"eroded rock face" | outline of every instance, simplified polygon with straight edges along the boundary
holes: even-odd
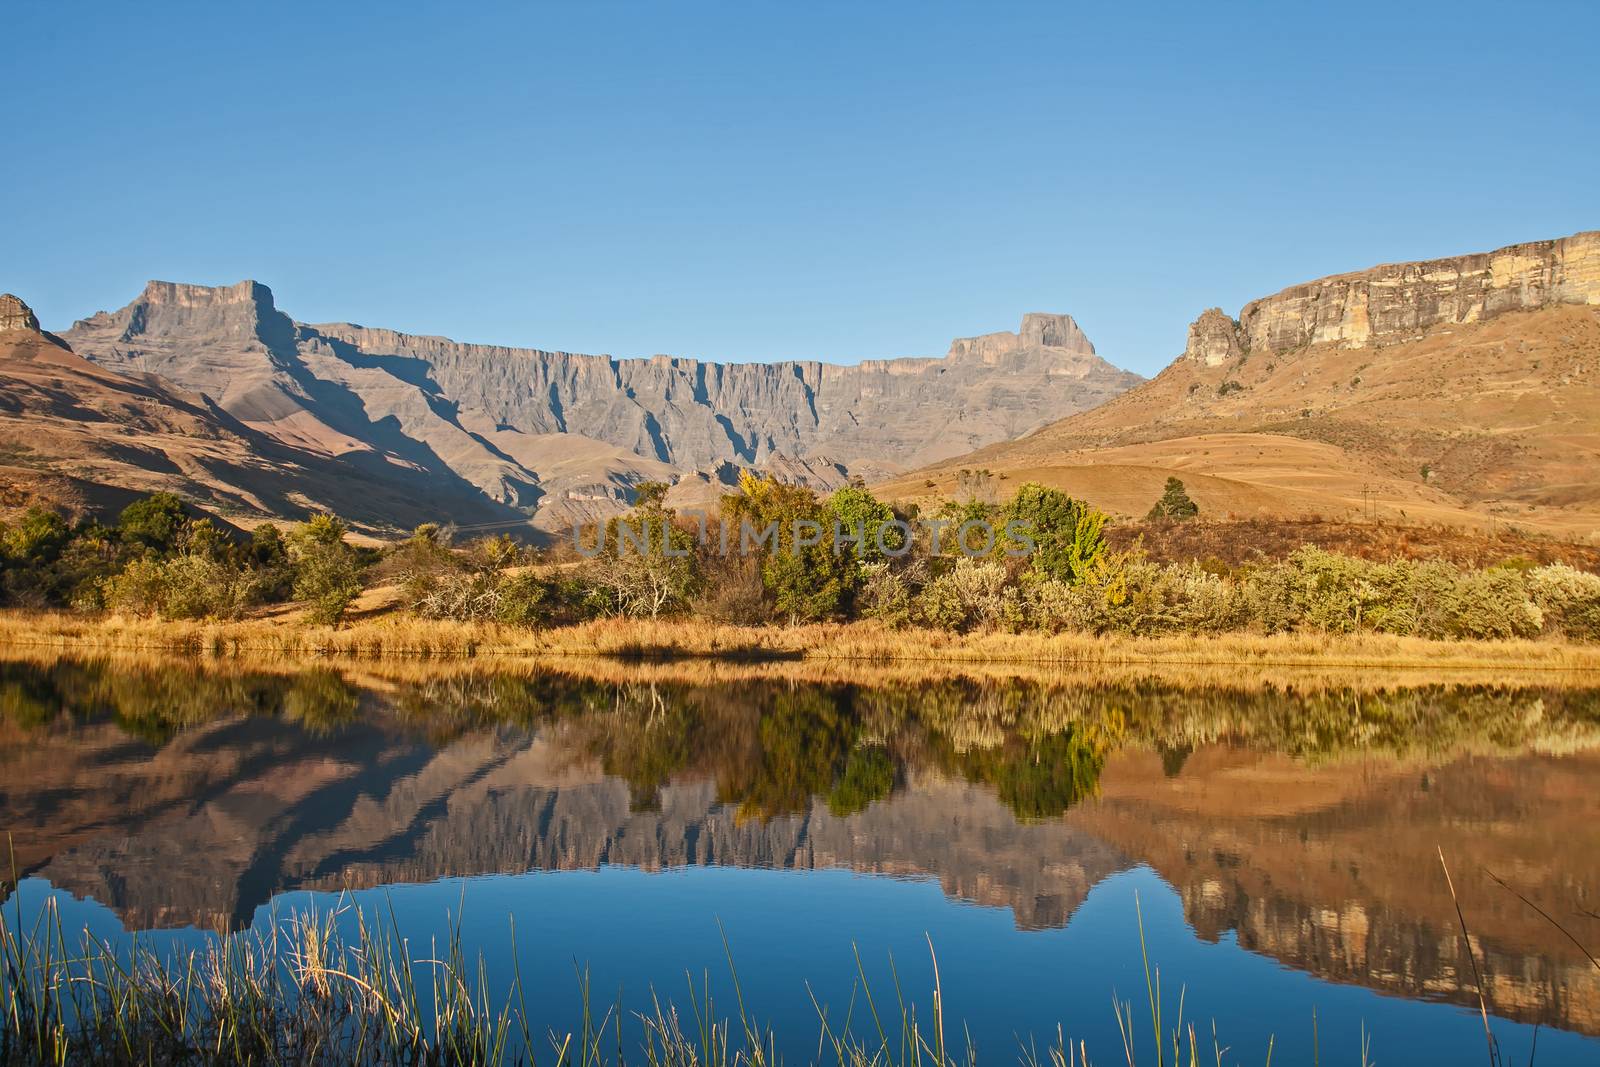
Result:
[[[0,332],[11,330],[24,330],[38,332],[40,328],[38,321],[26,303],[12,294],[0,294]]]
[[[75,350],[109,369],[154,373],[208,396],[245,424],[294,445],[338,454],[361,451],[471,484],[494,502],[536,513],[536,522],[554,530],[590,514],[597,499],[612,497],[624,505],[632,484],[722,469],[833,468],[873,476],[958,455],[1099,404],[1141,380],[1103,361],[1070,315],[1025,315],[1019,329],[955,341],[945,357],[875,360],[848,367],[820,362],[720,363],[666,356],[636,359],[471,344],[344,323],[306,326],[278,311],[266,286],[248,281],[224,288],[154,282],[128,307],[79,321],[66,335]]]
[[[1206,309],[1189,328],[1185,353],[1187,358],[1197,360],[1207,366],[1219,366],[1239,356],[1242,351],[1235,322],[1218,308]]]
[[[1349,347],[1373,346],[1409,339],[1431,326],[1478,322],[1509,311],[1528,310],[1559,304],[1600,304],[1600,231],[1588,231],[1564,238],[1514,245],[1491,252],[1427,261],[1385,265],[1297,285],[1244,306],[1231,339],[1216,308],[1206,312],[1191,326],[1186,356],[1212,366],[1227,361],[1236,351],[1286,351],[1312,344],[1333,343]]]

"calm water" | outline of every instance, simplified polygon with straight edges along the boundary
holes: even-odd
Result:
[[[1478,951],[1496,1034],[1511,1061],[1526,1062],[1538,1026],[1537,1064],[1596,1063],[1600,1049],[1600,973],[1565,935],[1488,876],[1500,875],[1590,946],[1600,946],[1600,691],[1439,687],[1360,694],[1017,682],[819,685],[755,676],[714,683],[643,681],[661,670],[615,666],[603,681],[522,668],[454,675],[230,674],[64,662],[0,665],[0,833],[10,833],[22,882],[2,886],[26,920],[53,897],[71,929],[177,947],[267,927],[298,910],[352,902],[387,913],[416,947],[445,936],[454,920],[500,984],[519,964],[538,1027],[572,1028],[579,1001],[574,969],[588,969],[597,998],[643,1009],[652,990],[684,1001],[687,975],[709,974],[721,1008],[734,1010],[722,937],[725,932],[748,1006],[779,1029],[790,1063],[816,1057],[817,999],[837,1021],[850,1007],[857,949],[879,997],[892,997],[890,957],[906,992],[927,1010],[935,949],[949,1016],[963,1020],[985,1062],[1014,1062],[1020,1038],[1082,1037],[1101,1064],[1122,1060],[1112,995],[1145,1005],[1138,920],[1171,997],[1203,1031],[1214,1021],[1233,1062],[1262,1062],[1271,1034],[1277,1063],[1310,1062],[1314,1012],[1323,1063],[1357,1062],[1364,1031],[1380,1064],[1483,1062],[1474,980],[1436,854],[1445,850]]]

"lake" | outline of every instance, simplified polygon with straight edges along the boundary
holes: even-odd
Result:
[[[987,1062],[1015,1062],[1022,1044],[1081,1038],[1098,1064],[1124,1061],[1114,1000],[1131,1002],[1142,1058],[1152,1044],[1142,943],[1162,982],[1164,1009],[1228,1046],[1227,1062],[1281,1062],[1359,1063],[1364,1040],[1378,1063],[1461,1063],[1487,1060],[1479,987],[1506,1062],[1588,1063],[1600,1058],[1600,971],[1578,945],[1600,950],[1600,691],[1556,680],[1544,684],[1182,683],[1151,677],[808,675],[798,669],[619,663],[230,668],[154,661],[65,659],[0,662],[0,834],[9,834],[15,874],[3,882],[7,920],[25,927],[52,901],[68,931],[176,950],[271,930],[295,913],[382,914],[421,960],[454,929],[497,991],[520,973],[536,1032],[574,1028],[585,974],[597,1012],[619,1003],[629,1032],[653,995],[685,1004],[708,981],[720,1016],[745,1008],[775,1031],[786,1063],[817,1060],[820,1025],[871,1027],[862,979],[883,1009],[900,993],[927,1014],[937,975],[948,1030]]]

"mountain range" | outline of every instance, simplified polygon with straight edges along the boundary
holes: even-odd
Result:
[[[710,496],[735,483],[741,469],[767,470],[826,490],[854,476],[878,478],[1018,435],[1104,401],[1142,380],[1105,362],[1069,315],[1027,314],[1017,330],[955,341],[944,358],[890,359],[845,366],[816,362],[716,363],[662,356],[632,359],[469,344],[343,323],[307,326],[278,311],[267,287],[250,281],[219,288],[152,281],[126,308],[92,315],[65,331],[60,341],[101,369],[136,378],[150,375],[205,399],[220,421],[300,455],[355,466],[381,482],[415,482],[440,517],[465,521],[519,523],[550,531],[625,507],[634,486],[647,479],[681,483],[679,497],[699,489]],[[193,477],[190,494],[243,498],[225,478],[215,486]],[[468,516],[459,512],[461,497],[476,497]]]
[[[674,482],[672,502],[707,506],[749,469],[829,490],[859,476],[902,502],[972,491],[974,480],[1045,481],[1120,515],[1142,515],[1170,475],[1182,477],[1207,517],[1367,517],[1481,527],[1502,524],[1579,540],[1600,535],[1600,230],[1478,254],[1376,267],[1301,284],[1247,304],[1235,318],[1214,307],[1195,319],[1182,354],[1149,382],[1106,362],[1069,315],[1026,314],[1017,330],[955,340],[944,357],[875,360],[849,366],[821,362],[721,363],[666,356],[636,359],[470,344],[347,323],[302,324],[278,309],[268,288],[250,280],[226,288],[153,281],[127,307],[86,317],[58,336],[43,332],[21,300],[0,301],[0,502],[13,506],[40,498],[88,509],[156,488],[172,489],[231,519],[246,521],[334,509],[375,534],[402,530],[425,518],[550,532],[622,510],[643,480]]]

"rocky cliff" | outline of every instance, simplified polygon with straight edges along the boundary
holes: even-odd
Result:
[[[1217,307],[1204,311],[1189,327],[1182,354],[1155,377],[1097,407],[1025,436],[910,472],[880,487],[885,495],[911,501],[956,491],[962,468],[1014,474],[1011,485],[1038,478],[1115,514],[1146,515],[1168,476],[1183,479],[1206,517],[1383,521],[1408,526],[1444,525],[1492,532],[1513,527],[1572,541],[1600,542],[1600,481],[1593,476],[1600,443],[1600,230],[1483,253],[1382,267],[1310,281],[1246,304],[1235,319]]]
[[[448,514],[462,523],[516,520],[519,514],[489,501],[475,488],[357,452],[342,456],[304,448],[253,428],[204,396],[190,392],[132,362],[113,370],[82,359],[59,337],[41,330],[27,305],[9,294],[0,302],[0,511],[43,503],[77,514],[114,514],[139,494],[167,490],[226,515],[302,517],[312,510],[338,510],[361,525],[407,525]],[[211,316],[219,332],[236,326],[218,308],[204,309],[205,290],[173,286],[173,307],[185,301]],[[138,328],[158,331],[168,327],[159,313],[141,317]]]
[[[0,294],[0,332],[19,330],[38,332],[40,328],[38,322],[31,309],[19,298],[13,294]]]
[[[81,320],[65,334],[75,349],[109,369],[153,373],[207,395],[243,423],[288,443],[333,454],[361,452],[472,485],[492,502],[530,513],[547,529],[626,502],[631,486],[644,479],[678,479],[697,471],[723,483],[743,468],[819,469],[873,476],[1014,437],[1054,419],[1098,404],[1141,380],[1101,359],[1074,320],[1065,315],[1029,314],[1018,330],[955,341],[945,357],[869,361],[847,367],[815,361],[739,364],[663,356],[635,359],[472,344],[344,323],[311,325],[295,322],[277,308],[267,287],[248,281],[224,288],[153,282],[128,307]]]
[[[1237,351],[1285,351],[1325,342],[1350,347],[1371,347],[1412,339],[1431,326],[1476,323],[1509,311],[1530,310],[1561,304],[1600,305],[1600,231],[1588,231],[1564,238],[1513,245],[1495,251],[1427,261],[1391,264],[1296,285],[1245,306],[1235,324],[1218,309],[1207,310],[1191,328],[1185,356],[1213,367]]]

